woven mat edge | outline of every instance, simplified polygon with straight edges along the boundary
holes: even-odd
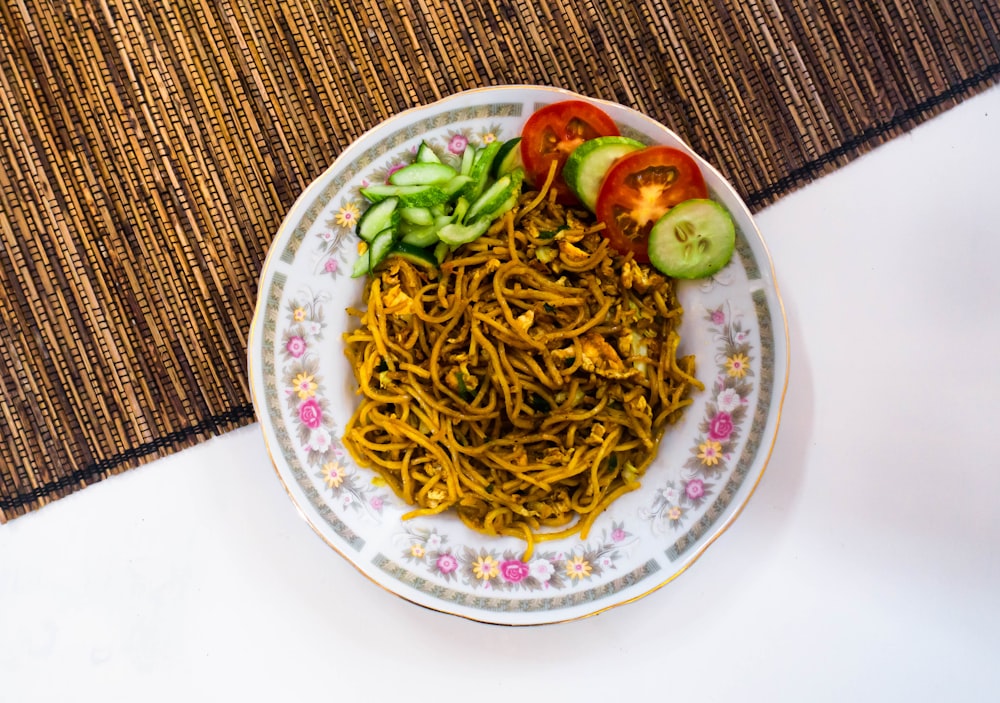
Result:
[[[35,511],[63,497],[110,477],[138,467],[209,439],[249,425],[256,421],[252,404],[246,403],[202,420],[184,429],[175,431],[83,467],[54,481],[36,486],[31,490],[12,497],[0,497],[0,524]],[[1000,83],[1000,64],[992,64],[936,95],[894,115],[892,119],[873,126],[846,140],[836,148],[819,156],[761,190],[748,194],[745,199],[749,207],[755,212],[911,129]]]

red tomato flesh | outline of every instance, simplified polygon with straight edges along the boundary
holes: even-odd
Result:
[[[652,146],[627,154],[613,164],[602,183],[596,202],[596,215],[606,226],[603,232],[611,247],[623,254],[631,252],[635,260],[644,263],[648,262],[648,236],[655,222],[673,206],[688,199],[707,197],[707,188],[697,163],[683,151],[669,146]]]
[[[619,132],[616,124],[604,111],[584,101],[570,100],[556,103],[540,108],[529,117],[522,130],[521,153],[527,180],[536,187],[541,187],[547,179],[552,162],[557,163],[557,171],[552,187],[558,194],[557,201],[567,205],[577,205],[579,201],[566,184],[561,175],[562,169],[571,152],[584,141],[602,136],[618,136]]]

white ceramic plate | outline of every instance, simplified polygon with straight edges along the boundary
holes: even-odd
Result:
[[[354,142],[296,201],[276,236],[264,266],[249,344],[249,365],[255,409],[280,481],[306,520],[326,542],[374,582],[408,600],[436,610],[485,622],[522,625],[563,621],[591,615],[651,593],[684,571],[733,521],[751,495],[766,466],[777,430],[788,370],[787,330],[769,256],[747,208],[717,171],[697,156],[713,198],[725,205],[738,223],[738,249],[731,263],[713,279],[680,284],[679,296],[685,309],[681,353],[697,355],[699,377],[705,385],[678,425],[668,430],[639,490],[620,498],[596,522],[585,542],[575,537],[539,545],[527,564],[520,561],[524,543],[510,538],[490,538],[470,530],[452,515],[401,521],[407,508],[368,470],[357,467],[341,444],[342,431],[357,404],[352,373],[343,353],[342,334],[350,323],[344,308],[360,304],[363,282],[348,275],[356,254],[355,223],[363,205],[359,187],[384,180],[393,167],[412,160],[419,142],[426,139],[441,153],[518,135],[526,118],[540,105],[583,96],[547,87],[509,86],[464,92],[390,118]],[[616,104],[592,100],[614,118],[623,133],[647,143],[669,144],[691,151],[676,134],[642,114]]]

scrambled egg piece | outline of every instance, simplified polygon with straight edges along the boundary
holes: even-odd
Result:
[[[401,286],[397,283],[386,290],[382,295],[382,303],[386,314],[405,315],[411,314],[413,310],[413,299],[402,290]]]
[[[606,432],[606,428],[600,423],[594,423],[591,428],[591,431],[589,435],[584,441],[588,444],[598,446],[604,443]]]
[[[558,466],[567,462],[569,458],[569,454],[559,447],[547,447],[544,452],[543,456],[541,458],[541,462],[546,464]]]
[[[479,384],[478,378],[470,373],[468,369],[467,363],[461,363],[458,367],[451,370],[445,375],[445,382],[451,389],[461,394],[474,392],[478,388]]]
[[[579,226],[566,226],[566,227],[558,230],[554,236],[554,239],[558,241],[577,242],[585,238],[586,234],[585,229]]]
[[[427,506],[431,508],[435,508],[437,507],[448,498],[448,493],[446,489],[436,487],[429,490],[426,495]]]
[[[581,249],[571,242],[564,239],[559,239],[558,244],[561,256],[570,262],[581,262],[587,260],[590,256],[587,252]]]
[[[645,269],[634,261],[630,260],[624,263],[621,274],[621,279],[623,286],[627,289],[633,289],[640,293],[644,293],[652,287],[660,284],[663,280],[661,276]]]
[[[651,411],[646,397],[640,394],[625,403],[634,417],[651,417]]]
[[[548,264],[552,262],[557,257],[557,253],[553,247],[549,246],[540,246],[535,251],[536,258],[543,263]]]
[[[614,347],[603,337],[592,332],[587,334],[581,339],[583,355],[581,364],[583,369],[607,378],[627,378],[637,373],[637,369],[627,367]]]
[[[527,310],[526,312],[516,318],[515,321],[516,326],[522,331],[527,332],[535,322],[535,315],[534,310]]]

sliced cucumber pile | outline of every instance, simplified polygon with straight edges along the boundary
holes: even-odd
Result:
[[[389,256],[398,256],[418,265],[430,267],[438,265],[450,249],[475,240],[487,231],[491,223],[517,204],[525,172],[514,155],[519,155],[517,138],[506,142],[495,141],[479,148],[468,145],[457,169],[443,161],[428,143],[422,142],[412,163],[393,172],[386,183],[361,188],[361,193],[370,203],[357,223],[356,234],[368,244],[355,263],[351,276],[358,277],[369,274]]]

